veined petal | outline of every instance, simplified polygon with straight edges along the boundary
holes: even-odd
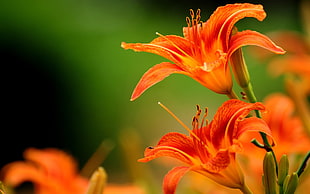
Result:
[[[242,121],[249,113],[250,111],[255,110],[264,110],[265,108],[262,103],[247,103],[240,100],[233,99],[225,102],[217,111],[212,121],[209,126],[210,128],[210,138],[214,147],[220,149],[225,140],[229,144],[233,144],[233,139],[237,139],[236,134],[238,130],[238,123]],[[225,145],[228,146],[230,145]]]
[[[244,183],[244,179],[243,174],[238,164],[235,159],[235,154],[231,153],[227,150],[220,150],[212,160],[209,164],[204,164],[202,165],[202,169],[193,169],[192,167],[192,170],[197,172],[209,178],[222,185],[232,188],[241,188]]]
[[[193,165],[195,163],[197,155],[196,151],[194,148],[193,142],[191,138],[190,137],[183,134],[178,133],[174,132],[172,132],[163,136],[157,145],[158,146],[152,147],[147,147],[144,153],[144,158],[137,160],[140,162],[147,162],[156,158],[163,156],[167,156],[172,157],[181,161],[189,165]]]
[[[149,69],[142,77],[134,90],[132,95],[131,97],[131,101],[135,100],[137,98],[147,89],[157,83],[161,81],[165,78],[171,74],[176,73],[188,74],[188,73],[184,71],[178,66],[174,64],[168,62],[165,62],[158,64]]]
[[[232,36],[230,42],[230,47],[228,53],[229,58],[230,56],[234,51],[243,46],[248,45],[255,45],[266,49],[277,54],[284,54],[285,52],[282,48],[278,46],[271,40],[266,36],[262,34],[255,31],[248,30],[244,30],[246,31],[238,32]]]
[[[185,173],[189,171],[190,168],[188,167],[182,166],[180,167],[176,167],[169,171],[166,175],[163,182],[163,189],[165,194],[174,194],[177,186],[180,180],[184,175]]]
[[[230,4],[217,8],[215,12],[211,16],[204,27],[204,36],[206,36],[207,40],[211,40],[217,37],[216,40],[221,40],[224,45],[227,49],[229,37],[232,29],[236,22],[246,17],[253,17],[261,21],[267,16],[263,9],[263,5],[257,5],[246,3],[241,4],[235,3],[237,4]]]
[[[228,150],[220,150],[220,151],[216,153],[216,155],[212,158],[205,164],[203,166],[208,172],[213,173],[218,173],[227,167],[230,163],[230,158]]]
[[[182,37],[174,35],[169,35],[165,36],[161,36],[155,39],[149,43],[128,43],[122,42],[121,47],[125,49],[132,49],[135,51],[147,52],[156,54],[165,58],[172,61],[172,62],[176,63],[180,60],[179,59],[180,56],[189,55],[190,49],[190,42],[186,39]]]

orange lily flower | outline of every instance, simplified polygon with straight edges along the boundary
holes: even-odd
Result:
[[[85,194],[88,184],[88,180],[82,177],[77,173],[76,164],[73,158],[65,153],[59,150],[51,148],[40,150],[33,148],[29,148],[24,152],[24,156],[27,161],[19,161],[11,163],[7,165],[3,168],[3,181],[6,185],[15,187],[26,181],[34,182],[35,194],[73,194],[71,193],[80,194]]]
[[[107,184],[107,175],[102,167],[93,173],[90,180],[87,179],[78,174],[76,166],[76,162],[73,157],[62,151],[54,148],[49,148],[41,150],[33,148],[29,148],[24,153],[25,161],[21,161],[13,162],[3,167],[1,176],[5,185],[11,187],[15,187],[26,181],[34,183],[34,193],[37,194],[100,194],[98,193],[107,194],[122,194],[127,193],[144,194],[145,192],[142,188],[136,185],[128,184]],[[0,192],[1,194],[1,187]]]
[[[295,109],[294,102],[288,97],[282,94],[274,94],[267,97],[264,104],[267,108],[267,112],[263,114],[263,118],[271,129],[274,139],[277,144],[274,148],[274,150],[278,158],[284,154],[289,155],[295,153],[305,153],[309,151],[310,145],[310,139],[307,135],[300,118],[294,114]]]
[[[248,189],[244,181],[243,174],[235,158],[236,152],[240,152],[242,148],[241,144],[238,139],[243,133],[251,131],[253,132],[262,131],[270,136],[270,131],[266,123],[261,119],[254,117],[246,118],[250,111],[255,110],[265,110],[263,104],[259,103],[248,103],[235,99],[227,101],[219,108],[211,122],[205,126],[199,126],[199,116],[202,110],[198,109],[197,113],[193,120],[193,130],[186,128],[190,133],[188,136],[180,133],[174,132],[169,133],[163,136],[155,147],[149,147],[145,149],[144,158],[138,160],[141,162],[146,162],[162,156],[168,156],[179,160],[185,164],[185,166],[175,167],[165,176],[163,183],[163,189],[166,194],[171,194],[175,192],[177,184],[182,176],[189,171],[193,171],[201,174],[222,185],[232,188],[237,188],[247,193]]]
[[[207,22],[202,23],[200,20],[200,10],[195,14],[192,9],[190,12],[191,18],[187,18],[188,27],[183,28],[184,37],[173,35],[161,36],[148,43],[122,43],[121,46],[125,49],[132,49],[136,51],[150,52],[165,57],[174,63],[165,62],[155,65],[144,74],[134,90],[131,100],[135,100],[147,89],[153,85],[161,81],[168,76],[173,73],[183,74],[191,77],[204,86],[217,93],[224,94],[233,98],[231,73],[228,65],[228,61],[233,52],[239,48],[246,45],[256,45],[264,48],[276,53],[284,53],[283,49],[277,46],[267,37],[257,32],[248,30],[236,33],[232,35],[232,30],[236,22],[245,17],[253,17],[261,21],[267,16],[262,6],[252,4],[244,3],[242,4],[230,4],[217,8]]]

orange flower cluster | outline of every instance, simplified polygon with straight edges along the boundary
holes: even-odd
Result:
[[[261,21],[267,16],[261,5],[245,3],[242,4],[230,4],[217,9],[206,22],[201,22],[200,9],[195,13],[191,9],[190,17],[186,19],[188,26],[183,28],[183,37],[172,35],[165,36],[161,35],[149,43],[124,43],[120,45],[125,49],[129,49],[157,54],[171,61],[158,64],[147,71],[142,77],[133,92],[131,100],[137,99],[146,89],[159,82],[171,74],[176,73],[187,75],[214,92],[227,95],[230,99],[237,98],[236,100],[229,100],[220,107],[211,122],[205,126],[199,125],[198,121],[200,112],[200,108],[193,121],[193,130],[186,128],[189,132],[188,136],[183,134],[172,132],[165,135],[160,139],[157,145],[146,148],[144,156],[139,162],[146,162],[162,156],[168,156],[183,162],[184,166],[174,168],[164,177],[163,188],[165,194],[174,194],[181,177],[187,172],[192,171],[197,172],[222,185],[227,187],[240,189],[244,193],[252,193],[245,182],[243,174],[236,158],[236,153],[245,149],[246,160],[262,165],[262,161],[266,151],[273,154],[273,160],[265,159],[264,170],[258,170],[259,176],[264,173],[265,193],[279,189],[283,192],[292,192],[298,186],[291,184],[283,186],[282,181],[271,182],[271,176],[278,173],[278,160],[284,154],[305,153],[309,152],[309,138],[305,133],[305,127],[309,120],[300,119],[300,115],[294,115],[294,109],[295,105],[291,99],[278,95],[268,98],[264,104],[257,102],[251,83],[249,73],[243,57],[241,47],[247,45],[255,45],[278,54],[286,53],[282,48],[276,45],[266,36],[254,31],[248,30],[238,32],[235,23],[246,17],[253,17]],[[305,55],[283,60],[280,69],[275,64],[271,66],[281,73],[288,72],[296,74],[302,77],[301,95],[296,95],[297,91],[291,92],[297,99],[305,101],[309,96],[309,58]],[[234,71],[235,78],[243,91],[243,99],[251,102],[249,103],[239,100],[233,89],[230,68]],[[260,132],[250,136],[254,140],[252,145],[248,135],[240,136],[248,131]],[[246,176],[256,177],[255,169],[247,171]],[[299,110],[305,117],[310,118],[305,114],[307,107]],[[304,166],[303,165],[296,174],[300,175]],[[258,186],[255,191],[262,192]],[[261,136],[263,143],[258,143]],[[308,154],[303,163],[309,159]],[[283,170],[282,164],[279,170]],[[255,117],[252,110],[255,110]]]

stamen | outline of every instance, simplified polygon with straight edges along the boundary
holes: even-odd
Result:
[[[189,17],[186,17],[186,22],[189,28],[191,25],[191,21]]]
[[[196,105],[197,111],[195,116],[193,117],[192,124],[193,129],[198,129],[199,123],[199,118],[200,116],[202,111],[201,110],[199,105]]]
[[[177,120],[177,123],[178,121],[180,125],[181,124],[185,129],[186,130],[195,138],[199,141],[200,141],[200,138],[194,133],[193,132],[193,131],[186,126],[175,114],[164,105],[160,102],[157,103],[170,114],[173,118]]]
[[[192,19],[193,20],[195,16],[193,9],[190,9],[190,15]]]
[[[206,106],[204,115],[202,119],[200,128],[202,128],[205,120],[206,123],[206,127],[208,124],[208,120],[206,118],[208,114],[208,109]]]
[[[196,14],[196,18],[197,24],[198,24],[201,18],[201,14],[200,16],[201,10],[199,9],[197,9]]]
[[[246,93],[242,91],[243,92],[240,92],[242,96],[242,99],[247,100],[248,100]]]
[[[196,105],[197,111],[196,115],[199,117],[202,111],[201,110],[199,105]]]
[[[172,41],[170,39],[163,35],[158,32],[156,32],[156,36],[157,35],[165,39],[169,42],[177,49],[187,57],[189,58],[193,58],[192,57],[178,46]],[[166,48],[167,47],[162,47],[165,49],[169,50],[170,52],[180,56],[181,55],[171,50]]]

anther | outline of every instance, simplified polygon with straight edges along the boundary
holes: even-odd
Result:
[[[240,92],[242,96],[242,99],[247,100],[247,96],[245,92]]]
[[[196,12],[196,16],[197,24],[200,20],[201,16],[200,17],[201,10],[199,9],[198,8]]]
[[[195,15],[193,9],[190,9],[190,14],[192,19],[194,19]]]
[[[190,26],[191,28],[191,21],[189,17],[186,17],[186,22],[189,28]]]

